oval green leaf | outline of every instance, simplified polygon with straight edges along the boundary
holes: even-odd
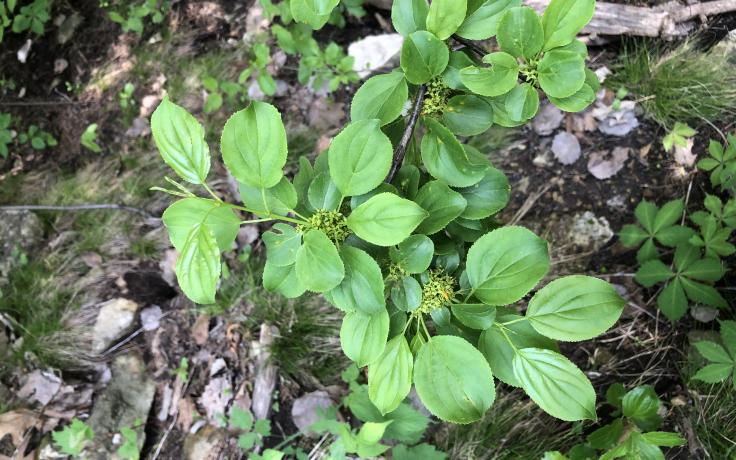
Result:
[[[463,219],[477,220],[486,218],[496,213],[505,207],[509,200],[510,196],[510,187],[507,176],[492,166],[486,172],[481,181],[476,184],[466,188],[456,190],[466,199],[467,205],[461,216]]]
[[[341,346],[346,356],[355,362],[359,367],[363,367],[373,362],[380,357],[384,350],[388,336],[390,319],[387,310],[371,315],[356,311],[347,313],[343,319],[340,334]]]
[[[352,196],[361,195],[374,189],[385,179],[391,166],[393,151],[391,141],[380,129],[380,119],[368,119],[354,122],[349,125],[334,138],[330,146],[328,160],[330,175],[333,181],[344,196]]]
[[[405,76],[399,72],[392,72],[387,74],[377,75],[370,78],[359,88],[352,99],[350,115],[353,122],[366,119],[379,119],[382,126],[390,123],[400,116],[408,98],[408,87]],[[426,4],[425,0],[420,1]]]
[[[414,367],[414,381],[418,395],[428,410],[440,419],[454,423],[466,424],[479,420],[495,400],[495,389],[491,369],[481,353],[464,339],[454,336],[439,335],[433,337],[420,348]]]
[[[430,266],[434,251],[434,244],[430,238],[424,235],[412,235],[398,245],[398,247],[391,247],[389,253],[391,260],[400,266],[409,274],[415,274],[424,272]]]
[[[475,155],[471,156],[472,150],[466,149],[448,129],[435,120],[428,118],[424,121],[430,131],[423,136],[421,143],[421,154],[422,160],[428,172],[434,177],[454,187],[466,187],[476,184],[484,177],[485,173],[490,166],[489,162],[483,157],[479,158]]]
[[[596,278],[580,275],[573,275],[554,280],[536,293],[530,300],[526,316],[532,326],[541,334],[556,340],[573,341],[588,340],[601,334],[610,328],[619,318],[626,302],[609,283]]]
[[[347,225],[358,237],[370,243],[380,246],[390,246],[398,244],[407,238],[422,221],[428,216],[427,212],[415,203],[390,193],[381,193],[372,197],[353,211],[347,219]]]
[[[596,394],[590,382],[583,372],[564,356],[558,353],[546,349],[532,348],[525,348],[518,350],[513,360],[514,374],[528,396],[546,412],[556,418],[567,421],[574,421],[587,419],[596,420],[595,406]]]
[[[496,307],[483,304],[452,304],[451,309],[454,316],[464,325],[472,329],[483,330],[490,328],[493,324],[496,314]]]
[[[429,32],[425,31],[416,31],[406,37],[402,46],[400,58],[400,65],[408,81],[414,84],[423,84],[428,82],[433,78],[443,72],[447,65],[449,60],[449,51],[445,43]]]
[[[544,32],[542,28],[541,22],[537,14],[532,8],[526,7],[516,7],[508,10],[502,17],[498,25],[497,36],[497,40],[501,50],[515,57],[522,57],[528,60],[534,58],[542,49],[544,42]]]
[[[464,210],[467,204],[465,198],[459,193],[453,190],[443,182],[436,180],[427,183],[421,187],[415,199],[416,203],[428,212],[428,217],[417,227],[416,232],[427,235],[431,235],[438,232],[447,226],[448,223],[458,217]]]
[[[267,291],[279,293],[287,298],[295,298],[300,296],[306,291],[305,287],[301,285],[296,275],[296,269],[294,264],[285,266],[277,266],[267,259],[263,271],[263,286]]]
[[[573,95],[584,85],[586,77],[583,57],[576,53],[571,51],[561,51],[553,50],[544,54],[538,65],[538,75],[539,83],[542,89],[548,96],[558,98],[566,98]]]
[[[175,271],[179,285],[186,296],[194,302],[201,304],[214,304],[217,284],[220,277],[221,266],[220,261],[220,253],[214,233],[210,228],[204,225],[197,224],[190,232],[175,265]]]
[[[465,19],[467,8],[467,0],[432,0],[426,21],[427,30],[431,32],[441,40],[446,40],[456,31]]]
[[[547,243],[526,228],[514,226],[509,226],[492,231],[478,239],[469,250],[466,263],[469,282],[476,297],[488,305],[506,305],[519,300],[535,286],[547,272],[550,264]]]
[[[295,263],[298,250],[301,246],[302,238],[302,234],[296,230],[293,226],[282,223],[277,223],[269,231],[262,233],[262,239],[266,247],[268,261],[275,266],[282,267],[293,265]]]
[[[510,54],[503,52],[497,52],[484,56],[483,62],[491,64],[491,68],[471,66],[460,70],[460,77],[463,84],[474,93],[483,96],[493,97],[502,95],[510,91],[517,84],[519,69],[516,59]]]
[[[454,133],[463,136],[471,136],[480,134],[486,131],[493,123],[493,112],[491,107],[483,98],[473,95],[456,95],[449,100],[442,116],[443,123]]]
[[[426,0],[394,0],[391,9],[391,17],[394,27],[397,32],[405,37],[416,31],[425,29],[429,6]]]
[[[470,40],[484,40],[496,35],[499,21],[505,12],[510,8],[521,5],[521,0],[469,0],[466,17],[460,27],[457,31],[457,35]]]
[[[372,257],[362,250],[348,246],[343,246],[340,250],[340,255],[345,268],[345,276],[339,285],[326,294],[327,299],[338,308],[346,312],[357,310],[370,315],[386,309],[384,293],[384,285],[383,276],[377,263]]]
[[[405,336],[401,334],[393,338],[386,344],[383,354],[375,361],[369,365],[368,374],[368,392],[370,400],[383,415],[393,411],[397,408],[410,391],[412,382],[413,357]]]
[[[546,8],[542,18],[542,26],[544,30],[545,40],[544,51],[566,45],[574,40],[576,36],[592,18],[595,10],[595,0],[552,0]]]
[[[572,95],[565,98],[561,98],[549,97],[550,102],[562,110],[568,112],[579,112],[583,110],[595,101],[595,94],[592,88],[586,83],[576,92]]]
[[[302,246],[298,249],[295,263],[297,276],[301,285],[308,290],[319,293],[328,291],[339,285],[345,275],[345,268],[336,248],[332,241],[320,230],[313,229],[304,234]]]
[[[286,162],[287,148],[286,133],[278,110],[273,106],[267,103],[254,101],[247,108],[233,114],[226,123],[223,129],[221,140],[221,147],[223,160],[227,168],[239,182],[261,188],[269,188],[277,185],[283,176],[283,168]]]
[[[193,226],[200,224],[209,228],[213,233],[220,251],[230,250],[240,228],[240,220],[231,208],[213,200],[200,198],[186,198],[177,201],[167,208],[162,215],[162,220],[168,231],[172,244],[177,250],[182,251]]]
[[[210,158],[209,147],[206,142],[204,129],[200,123],[182,107],[171,102],[168,96],[165,96],[151,117],[151,129],[155,143],[163,159],[182,179],[193,184],[200,184],[204,183],[210,168]]]
[[[506,94],[504,103],[508,117],[514,122],[523,122],[532,118],[536,115],[539,107],[539,97],[536,89],[530,83],[526,83],[515,86],[510,92]]]

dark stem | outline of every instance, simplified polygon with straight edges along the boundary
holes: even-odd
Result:
[[[156,217],[141,209],[133,207],[117,204],[81,204],[79,205],[57,206],[33,205],[22,205],[0,206],[0,211],[75,211],[98,210],[120,210],[135,213],[150,219]]]
[[[482,47],[469,40],[463,38],[453,34],[452,38],[482,58],[489,53]]]
[[[406,151],[413,136],[414,130],[423,106],[423,102],[426,92],[426,85],[420,85],[413,106],[411,114],[400,141],[394,152],[391,168],[385,182],[387,183],[391,183],[403,162]]]

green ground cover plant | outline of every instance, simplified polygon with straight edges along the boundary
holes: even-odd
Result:
[[[685,444],[685,440],[678,433],[658,431],[662,423],[662,419],[658,412],[661,405],[661,401],[652,387],[647,385],[639,386],[627,391],[622,384],[614,384],[607,389],[606,396],[607,403],[615,408],[612,422],[594,431],[586,437],[586,443],[574,446],[567,455],[556,452],[547,452],[542,460],[609,460],[619,458],[635,460],[653,460],[666,458],[660,447],[673,447]]]
[[[592,17],[595,2],[582,0],[553,0],[541,18],[531,9],[510,3],[492,14],[464,1],[395,1],[395,10],[411,9],[416,15],[393,14],[394,26],[405,36],[399,70],[369,78],[356,93],[351,106],[350,123],[333,139],[329,149],[313,162],[303,156],[293,180],[283,175],[288,149],[285,129],[276,107],[257,101],[231,116],[222,130],[220,148],[225,166],[240,185],[242,205],[225,202],[206,184],[212,160],[201,124],[184,109],[165,97],[151,118],[154,139],[163,159],[185,183],[202,187],[209,197],[200,197],[183,184],[167,178],[173,188],[160,189],[180,198],[162,216],[173,245],[181,252],[175,269],[182,291],[197,304],[214,304],[222,267],[221,253],[230,249],[241,224],[276,222],[263,236],[268,255],[263,274],[264,287],[293,299],[308,291],[319,293],[345,314],[339,336],[344,353],[361,368],[368,367],[368,398],[382,416],[398,409],[414,384],[423,404],[441,420],[463,424],[479,420],[495,400],[494,378],[523,389],[544,411],[563,420],[596,419],[595,392],[586,375],[558,351],[556,341],[584,341],[607,331],[622,313],[624,302],[611,285],[594,277],[574,275],[554,280],[533,294],[523,316],[513,306],[533,290],[551,267],[547,243],[523,227],[502,225],[494,217],[509,201],[509,181],[483,154],[457,138],[483,133],[494,123],[506,127],[522,125],[537,113],[540,91],[562,110],[577,111],[592,103],[599,81],[585,66],[586,46],[574,37]],[[320,28],[329,14],[309,2],[291,2],[295,19]],[[487,53],[476,45],[450,52],[448,40],[485,39],[495,35],[502,51]],[[413,105],[407,117],[400,116],[410,98]],[[243,221],[240,212],[255,216]]]

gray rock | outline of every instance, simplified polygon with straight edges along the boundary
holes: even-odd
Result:
[[[633,110],[623,110],[611,112],[609,116],[600,121],[598,127],[599,131],[605,134],[620,137],[628,135],[633,130],[639,126],[639,122]]]
[[[139,355],[132,353],[116,357],[111,365],[111,380],[109,384],[97,397],[88,422],[95,434],[95,438],[88,453],[85,457],[97,460],[119,458],[113,453],[120,447],[112,442],[114,436],[124,427],[132,428],[137,434],[137,441],[139,450],[145,441],[144,426],[150,412],[155,392],[155,384],[149,377],[144,363]]]
[[[93,328],[93,350],[98,353],[102,352],[125,334],[132,326],[134,322],[136,313],[139,307],[137,303],[127,299],[121,298],[116,298],[102,304]]]
[[[569,239],[575,245],[589,251],[595,251],[599,249],[611,239],[615,235],[605,217],[597,217],[590,211],[585,211],[584,213],[575,215],[569,231]]]
[[[293,422],[302,433],[310,433],[309,427],[313,424],[321,419],[319,411],[329,408],[333,403],[327,392],[322,390],[308,393],[295,400],[293,404],[291,413]]]
[[[714,308],[702,305],[695,305],[690,308],[690,314],[696,321],[707,323],[713,321],[719,314],[719,310]]]
[[[28,252],[38,245],[43,237],[43,227],[39,218],[34,213],[27,211],[0,211],[0,287],[7,282],[7,277],[10,271],[18,265],[24,254]]]
[[[227,438],[227,433],[223,430],[215,428],[211,426],[206,426],[194,434],[188,435],[184,442],[184,458],[187,460],[215,460],[219,459]]]
[[[399,34],[395,34],[370,35],[348,45],[348,55],[354,58],[353,70],[356,71],[361,78],[365,78],[373,72],[386,66],[398,57],[403,43],[403,37]]]
[[[555,135],[551,149],[556,159],[561,163],[565,165],[570,165],[576,162],[581,155],[581,148],[578,140],[576,136],[564,131]]]
[[[600,180],[608,179],[614,176],[624,167],[629,155],[631,149],[627,147],[619,147],[614,148],[611,152],[601,151],[590,154],[587,169],[593,176]]]
[[[546,136],[551,134],[561,125],[564,115],[562,111],[550,103],[542,105],[542,106],[537,114],[532,121],[532,127],[537,134],[541,136]]]

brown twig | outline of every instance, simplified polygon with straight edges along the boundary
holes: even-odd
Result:
[[[391,168],[384,182],[391,183],[402,164],[406,151],[411,140],[423,105],[423,101],[426,93],[426,85],[420,85],[413,106],[409,121],[405,129],[401,139],[394,152]]]
[[[481,58],[487,55],[489,53],[484,48],[469,40],[463,38],[453,34],[452,38],[456,41],[464,46],[476,54]]]
[[[78,205],[57,206],[35,205],[18,205],[0,206],[0,211],[70,211],[104,210],[120,210],[135,213],[150,219],[156,217],[142,209],[118,204],[82,204]]]

